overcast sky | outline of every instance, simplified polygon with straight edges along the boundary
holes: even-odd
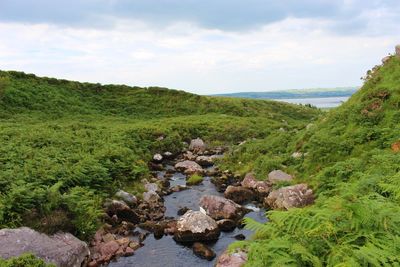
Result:
[[[45,76],[103,83],[118,83],[142,86],[157,85],[202,94],[248,91],[265,91],[282,89],[349,86],[360,85],[360,78],[367,70],[380,62],[381,58],[394,51],[394,46],[400,42],[400,0],[193,0],[0,0],[0,70],[18,70]]]

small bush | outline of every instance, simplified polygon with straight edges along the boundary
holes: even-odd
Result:
[[[46,263],[41,259],[35,257],[34,255],[30,254],[24,254],[20,256],[6,260],[0,258],[0,266],[3,267],[55,267],[55,265]]]

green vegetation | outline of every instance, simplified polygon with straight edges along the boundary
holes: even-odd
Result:
[[[187,179],[186,184],[189,185],[195,185],[199,184],[203,181],[203,177],[199,175],[195,174],[192,175]]]
[[[316,204],[305,208],[286,211],[268,211],[267,215],[270,221],[264,225],[249,219],[246,227],[257,231],[253,241],[236,243],[233,247],[245,247],[249,252],[249,260],[246,266],[400,266],[400,154],[390,147],[400,140],[400,59],[393,57],[385,65],[374,68],[363,87],[341,106],[328,112],[316,122],[299,131],[295,129],[273,133],[265,139],[254,140],[233,149],[223,165],[242,174],[254,169],[259,179],[264,179],[270,170],[280,168],[296,176],[296,182],[306,182],[312,186],[317,196]],[[295,158],[291,156],[294,151],[303,153],[301,157]]]
[[[0,72],[1,89],[0,114],[0,228],[25,225],[44,232],[68,231],[84,239],[89,238],[101,223],[102,203],[120,188],[133,193],[139,193],[144,189],[139,181],[149,175],[147,164],[154,153],[167,151],[176,152],[183,148],[182,142],[199,136],[211,144],[232,144],[251,138],[262,139],[274,134],[281,128],[291,130],[303,128],[310,120],[320,115],[318,110],[275,102],[237,99],[205,97],[174,90],[83,83],[39,77],[19,72]]]
[[[7,260],[1,259],[0,257],[0,267],[55,267],[55,265],[51,264],[47,264],[41,259],[36,258],[34,255],[30,254],[24,254],[20,256],[15,258],[11,258]]]

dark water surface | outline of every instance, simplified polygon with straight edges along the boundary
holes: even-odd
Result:
[[[222,232],[218,241],[207,244],[218,256],[212,261],[208,261],[200,258],[193,254],[191,247],[176,243],[171,236],[165,236],[157,241],[153,235],[149,235],[144,242],[144,246],[136,251],[134,255],[126,258],[119,258],[117,262],[111,262],[109,266],[116,267],[130,266],[145,267],[194,267],[199,266],[210,267],[214,266],[216,259],[232,242],[236,241],[234,237],[239,234],[243,234],[247,239],[251,237],[252,233],[250,230],[236,228],[233,232]],[[183,207],[187,207],[193,210],[199,210],[199,199],[204,195],[224,195],[216,191],[215,187],[211,182],[211,177],[205,177],[203,183],[183,191],[174,193],[164,197],[166,210],[165,216],[178,218],[177,211]],[[244,217],[250,217],[260,222],[266,222],[265,214],[265,210],[248,204],[246,207],[254,210]],[[171,180],[171,186],[178,185],[186,185],[186,176],[180,173],[175,173]],[[162,176],[163,172],[158,174]]]

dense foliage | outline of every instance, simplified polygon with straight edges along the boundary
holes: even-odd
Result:
[[[223,164],[243,174],[254,169],[259,179],[264,179],[270,170],[281,168],[296,176],[295,182],[307,182],[313,187],[317,195],[316,203],[306,208],[266,212],[270,222],[263,225],[247,219],[247,227],[257,231],[253,241],[237,243],[233,246],[246,247],[249,251],[249,261],[247,266],[400,266],[400,79],[400,59],[393,57],[384,65],[376,67],[368,76],[363,87],[341,106],[330,111],[315,123],[309,125],[300,131],[287,129],[260,140],[250,140],[245,144],[235,148]],[[300,157],[292,157],[293,152],[302,153]]]
[[[104,200],[121,188],[134,193],[142,189],[139,181],[148,176],[147,162],[151,159],[152,153],[169,151],[176,152],[183,148],[182,142],[198,136],[213,144],[231,144],[250,138],[265,138],[283,127],[293,129],[302,127],[311,119],[319,115],[317,110],[293,105],[264,101],[206,97],[160,88],[146,88],[82,83],[39,77],[19,72],[0,72],[0,228],[25,225],[50,233],[60,230],[69,231],[83,238],[89,238],[99,226],[102,211],[101,206]]]

